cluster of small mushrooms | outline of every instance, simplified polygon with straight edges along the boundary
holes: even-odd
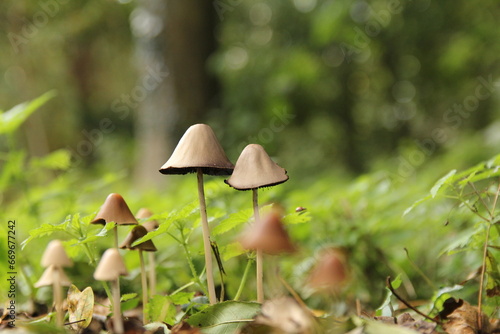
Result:
[[[264,253],[272,255],[294,252],[296,248],[290,239],[282,222],[280,213],[273,211],[261,219],[259,213],[258,188],[269,187],[286,182],[289,178],[285,170],[272,161],[262,146],[255,144],[248,144],[241,153],[235,165],[230,162],[212,129],[207,124],[197,124],[188,128],[168,160],[159,170],[162,174],[182,174],[197,173],[198,192],[203,238],[208,299],[211,305],[217,303],[213,276],[212,253],[210,239],[210,229],[208,224],[204,191],[203,175],[229,176],[225,183],[237,190],[252,190],[254,222],[243,235],[240,242],[244,249],[256,251],[256,270],[257,302],[264,303],[263,274],[263,259]],[[148,298],[155,294],[156,279],[154,258],[155,246],[151,239],[134,246],[134,242],[159,226],[156,221],[149,221],[139,226],[138,219],[149,218],[152,214],[148,209],[142,209],[134,216],[121,195],[114,193],[107,197],[91,224],[114,224],[114,247],[105,251],[94,273],[95,280],[112,281],[113,332],[120,334],[124,332],[123,322],[120,307],[120,277],[128,274],[127,268],[117,248],[137,250],[140,260],[143,307],[145,311]],[[54,298],[58,325],[63,325],[62,300],[61,286],[70,284],[62,268],[72,264],[65,252],[61,241],[55,240],[48,245],[42,259],[42,265],[48,268],[35,286],[53,285]],[[313,270],[309,281],[312,287],[332,289],[338,286],[346,278],[345,267],[333,252],[325,252]],[[117,228],[124,225],[134,225],[124,241],[119,245]],[[143,252],[149,252],[149,295]],[[143,314],[143,322],[147,323],[146,314]]]

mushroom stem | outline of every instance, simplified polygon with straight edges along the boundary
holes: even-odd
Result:
[[[53,293],[55,305],[56,315],[56,322],[57,326],[61,327],[64,325],[63,318],[62,305],[63,301],[62,300],[62,293],[61,276],[58,268],[54,268],[53,275]]]
[[[208,295],[210,304],[216,304],[216,299],[215,288],[213,278],[212,259],[211,252],[211,248],[209,236],[209,229],[206,210],[206,206],[204,193],[203,176],[203,172],[201,168],[197,168],[198,192],[201,218],[203,237],[204,244],[205,262],[207,277]]]
[[[257,293],[257,300],[260,304],[264,302],[263,275],[263,253],[261,249],[256,249],[256,271]],[[260,220],[258,200],[258,189],[252,189],[253,194],[253,198],[254,218],[256,224]]]
[[[155,256],[153,252],[149,252],[148,254],[149,274],[149,293],[151,299],[156,293],[156,269]]]
[[[118,334],[122,334],[124,333],[124,329],[121,312],[120,297],[119,281],[120,280],[117,279],[113,280],[112,292],[113,294],[113,321],[114,333]]]
[[[142,292],[143,312],[143,324],[147,324],[148,322],[146,307],[148,299],[147,282],[146,277],[146,273],[145,269],[143,252],[140,248],[138,251],[139,252],[141,271],[141,278]]]

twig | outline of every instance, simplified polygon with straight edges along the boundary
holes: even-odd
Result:
[[[388,288],[394,296],[406,306],[420,315],[429,320],[438,324],[442,324],[437,320],[432,318],[420,311],[409,303],[396,293],[395,289],[392,287],[391,278],[389,275],[386,280],[386,283]]]
[[[403,248],[406,253],[408,259],[413,268],[417,271],[432,289],[435,289],[435,285],[432,282],[425,274],[416,264],[411,258],[409,254],[409,252],[407,248]]]
[[[486,261],[488,250],[488,244],[491,226],[491,224],[489,224],[487,229],[486,234],[483,253],[483,258],[480,279],[480,283],[478,301],[478,326],[479,332],[481,332],[482,326],[482,319],[481,315],[482,307],[482,295],[483,291],[485,274],[486,270]]]

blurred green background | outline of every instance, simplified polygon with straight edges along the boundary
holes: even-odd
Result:
[[[193,190],[195,184],[157,173],[184,132],[193,123],[208,123],[214,130],[233,163],[246,144],[259,143],[291,175],[288,183],[264,193],[263,200],[280,200],[290,213],[298,205],[310,208],[314,225],[296,225],[291,232],[312,254],[320,245],[332,244],[348,248],[359,270],[361,298],[377,303],[388,270],[407,270],[415,286],[422,282],[401,253],[402,245],[412,248],[417,262],[430,277],[446,285],[461,280],[466,273],[451,270],[461,264],[458,258],[435,261],[450,233],[439,229],[449,214],[450,206],[438,207],[403,221],[400,214],[450,168],[465,168],[498,153],[500,138],[499,105],[500,4],[495,0],[475,2],[465,0],[363,1],[331,0],[176,0],[100,0],[78,1],[56,0],[26,1],[5,0],[0,3],[0,109],[5,110],[55,89],[57,94],[32,115],[9,139],[0,141],[2,174],[0,203],[5,209],[5,214],[28,223],[20,226],[20,241],[39,223],[61,223],[66,215],[78,212],[91,216],[111,191],[123,193],[134,212],[146,205],[158,213],[197,199],[186,187]],[[250,194],[237,196],[219,188],[221,199],[212,204],[226,215],[250,206]],[[163,254],[164,265],[181,266],[170,250]],[[36,259],[24,258],[28,270],[42,272]],[[172,278],[163,288],[184,284]],[[477,263],[478,257],[463,258],[464,264]],[[48,240],[41,239],[33,242],[42,249]],[[51,163],[42,158],[59,151]],[[437,239],[430,249],[421,241]],[[297,259],[290,261],[288,268],[292,271]]]
[[[42,155],[59,148],[69,148],[77,161],[82,160],[87,165],[112,158],[115,164],[134,172],[136,183],[156,183],[166,180],[155,172],[166,159],[178,139],[190,124],[208,122],[215,130],[231,159],[235,160],[246,143],[259,142],[294,175],[304,175],[327,169],[343,170],[353,175],[368,171],[379,161],[389,159],[396,165],[403,165],[399,156],[412,164],[411,150],[422,151],[427,158],[454,144],[462,136],[481,131],[491,143],[496,141],[498,108],[499,42],[498,18],[500,7],[495,0],[473,3],[469,1],[354,1],[332,0],[247,1],[243,0],[189,1],[146,0],[140,1],[2,1],[1,11],[0,104],[5,110],[24,100],[32,99],[51,89],[56,89],[59,95],[28,121],[18,139],[34,155]]]

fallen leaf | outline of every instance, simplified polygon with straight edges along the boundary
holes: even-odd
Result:
[[[94,307],[94,295],[91,287],[88,287],[81,291],[73,284],[69,289],[67,298],[69,318],[70,326],[72,329],[77,331],[88,327],[92,320],[93,311]]]
[[[492,333],[491,326],[488,318],[485,314],[481,314],[481,319],[482,327],[480,332],[478,310],[476,306],[472,306],[467,302],[462,300],[456,301],[451,297],[452,301],[445,301],[450,305],[458,306],[450,313],[444,316],[440,313],[441,317],[444,321],[442,328],[449,334],[474,334],[478,333],[487,334]]]

